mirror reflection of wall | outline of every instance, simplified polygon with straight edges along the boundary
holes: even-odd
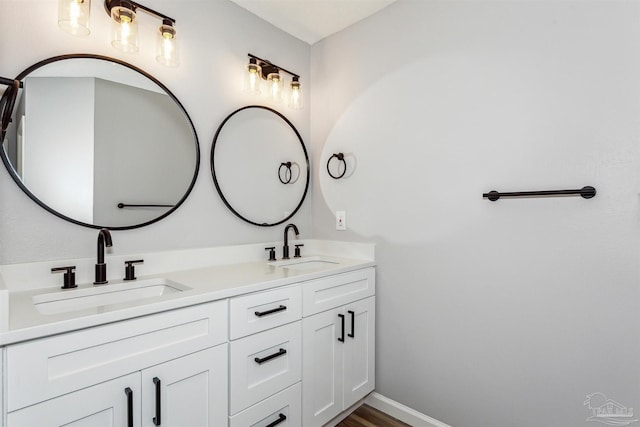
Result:
[[[95,158],[101,160],[95,162],[94,185],[94,218],[92,223],[123,225],[142,222],[152,212],[167,208],[153,208],[121,209],[116,206],[121,202],[139,204],[160,204],[173,206],[189,185],[191,176],[176,171],[193,170],[193,144],[188,123],[176,111],[173,100],[165,94],[97,79],[96,90]]]
[[[230,115],[221,125],[217,132],[212,150],[212,167],[217,188],[228,207],[241,218],[256,225],[275,225],[286,221],[300,206],[306,194],[309,179],[308,158],[302,139],[293,125],[281,114],[266,107],[256,106],[248,106],[240,109]],[[282,182],[282,163],[292,162],[293,166],[291,170],[293,177],[288,184]]]
[[[152,222],[168,213],[186,197],[194,182],[198,167],[199,151],[194,129],[184,110],[173,96],[150,77],[119,62],[102,57],[84,58],[70,57],[34,66],[21,77],[23,84],[3,146],[4,159],[13,177],[33,199],[54,213],[85,225],[114,228],[129,228]],[[164,206],[118,208],[119,203]]]

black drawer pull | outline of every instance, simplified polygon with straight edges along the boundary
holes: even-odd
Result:
[[[153,382],[155,385],[155,395],[156,393],[155,400],[156,398],[155,405],[155,411],[156,415],[152,420],[155,426],[161,426],[161,381],[158,377],[154,377]]]
[[[351,316],[351,333],[348,334],[349,337],[354,338],[355,338],[355,312],[350,310],[348,312]]]
[[[273,422],[265,426],[266,427],[274,427],[279,424],[286,420],[287,418],[284,414],[280,413],[279,416],[279,418]]]
[[[283,311],[287,309],[287,307],[283,305],[280,305],[279,307],[269,310],[263,312],[255,311],[255,315],[258,317],[260,317],[272,314],[278,312]]]
[[[338,338],[338,341],[343,342],[344,342],[345,332],[345,318],[344,314],[338,314],[341,320],[341,337]]]
[[[127,426],[130,427],[134,427],[133,412],[133,392],[131,388],[127,387],[124,391],[127,396]]]
[[[254,359],[256,363],[261,364],[273,359],[281,356],[286,354],[287,352],[284,348],[280,348],[278,352],[263,358],[262,359],[257,357]]]

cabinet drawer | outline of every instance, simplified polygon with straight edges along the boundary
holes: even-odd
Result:
[[[375,271],[373,267],[352,272],[331,276],[324,278],[303,283],[302,287],[303,299],[303,316],[308,316],[340,306],[358,300],[371,296],[375,294]]]
[[[279,427],[297,427],[302,425],[301,416],[301,384],[297,383],[287,389],[268,398],[230,418],[230,427],[266,427],[282,419],[282,421],[275,425]]]
[[[300,285],[292,286],[230,299],[230,339],[232,340],[279,326],[301,319],[302,311],[302,298]]]
[[[166,312],[12,345],[6,349],[8,411],[12,411],[50,398],[108,380],[119,376],[225,342],[227,333],[227,301],[224,300]]]
[[[231,343],[230,358],[230,414],[234,414],[283,389],[301,380],[301,320],[297,322],[244,338]]]

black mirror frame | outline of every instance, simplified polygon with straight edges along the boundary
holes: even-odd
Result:
[[[129,226],[110,226],[91,224],[79,221],[69,217],[53,209],[44,203],[27,188],[22,182],[8,159],[4,149],[0,149],[0,156],[11,177],[22,190],[26,194],[41,207],[49,212],[62,219],[81,226],[97,229],[107,228],[111,230],[128,230],[143,227],[157,222],[171,214],[180,207],[190,194],[194,187],[199,172],[200,162],[200,146],[198,136],[192,120],[183,105],[178,99],[167,87],[154,77],[145,71],[135,66],[120,60],[102,55],[88,54],[67,54],[52,57],[41,61],[32,65],[20,73],[15,80],[21,81],[32,72],[41,67],[54,62],[70,59],[95,59],[119,64],[139,73],[149,79],[159,87],[173,100],[183,113],[191,128],[195,142],[196,149],[195,170],[189,186],[182,198],[169,210],[163,214],[151,220],[142,223]],[[10,90],[5,92],[0,100],[0,105],[3,105],[2,99],[9,95]],[[0,143],[4,138],[4,132],[0,137]]]
[[[274,109],[265,106],[257,105],[249,105],[240,108],[234,111],[225,118],[219,126],[214,136],[211,150],[210,163],[211,172],[216,189],[223,202],[232,213],[244,221],[256,226],[267,227],[279,225],[291,219],[298,211],[301,207],[306,197],[309,186],[311,173],[309,159],[307,151],[301,135],[292,123],[282,114]],[[277,222],[271,223],[258,223],[246,218],[233,208],[224,195],[217,179],[214,162],[215,151],[219,135],[226,123],[235,115],[240,112],[252,108],[256,108],[265,110],[274,113],[287,123],[295,133],[301,145],[305,158],[307,174],[305,188],[299,203],[289,216]]]

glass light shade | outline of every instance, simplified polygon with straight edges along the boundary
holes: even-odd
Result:
[[[275,102],[281,102],[282,98],[283,84],[281,76],[277,73],[271,73],[267,76],[268,88],[268,99]]]
[[[156,60],[163,65],[171,67],[175,67],[179,65],[179,60],[176,39],[176,31],[172,26],[165,23],[158,28],[157,39]]]
[[[127,53],[133,53],[138,52],[138,25],[136,19],[136,15],[134,11],[125,7],[119,6],[111,8],[112,26],[112,46],[121,51]]]
[[[88,36],[90,32],[89,24],[90,20],[90,0],[58,0],[58,24],[61,29],[75,36]]]
[[[289,107],[295,109],[302,109],[303,105],[302,91],[300,82],[299,82],[297,77],[294,77],[291,83],[291,90],[289,98]]]
[[[244,83],[244,91],[253,95],[260,95],[261,93],[260,84],[261,86],[261,77],[260,73],[261,67],[254,58],[251,58],[249,63],[246,68]]]

